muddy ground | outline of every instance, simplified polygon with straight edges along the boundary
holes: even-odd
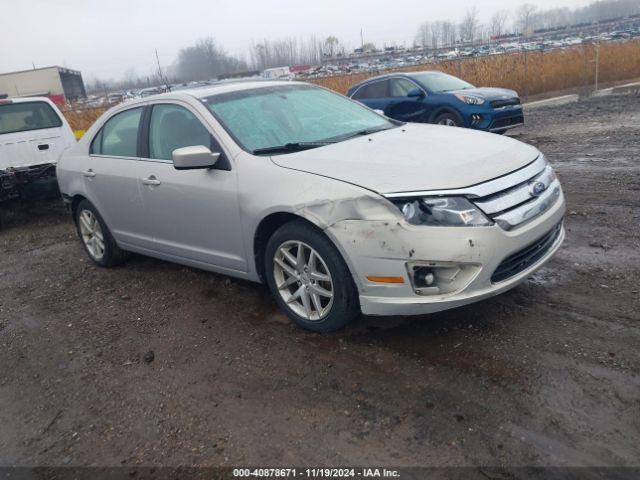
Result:
[[[0,465],[394,465],[639,465],[640,451],[640,97],[619,96],[531,111],[526,127],[510,135],[538,146],[556,167],[567,194],[567,240],[555,259],[528,281],[507,294],[457,310],[416,318],[363,318],[349,329],[330,335],[309,334],[295,327],[278,312],[265,287],[143,257],[134,257],[125,266],[110,270],[95,268],[85,256],[68,215],[57,201],[2,211],[4,225],[0,237]],[[143,359],[147,351],[155,352],[151,364]]]

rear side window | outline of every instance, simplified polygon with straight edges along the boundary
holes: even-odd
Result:
[[[172,154],[174,150],[189,146],[204,146],[208,148],[212,148],[212,138],[209,132],[192,112],[181,106],[170,104],[159,104],[153,106],[150,124],[149,139],[149,154],[152,159],[172,160]]]
[[[57,128],[62,126],[62,120],[48,103],[44,102],[21,102],[17,103],[0,104],[0,134],[4,134],[43,129],[52,128]]]
[[[92,142],[91,153],[96,154],[110,156],[133,157],[137,157],[137,143],[139,127],[143,109],[141,108],[135,108],[118,114],[108,120],[101,130]]]
[[[383,98],[388,97],[388,90],[389,80],[382,80],[384,81],[379,81],[368,84],[362,87],[354,94],[353,98],[357,100],[362,99],[366,99]]]

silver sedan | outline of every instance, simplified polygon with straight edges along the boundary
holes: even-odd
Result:
[[[339,329],[359,315],[408,315],[429,313],[477,301],[512,288],[551,258],[564,239],[562,189],[552,169],[538,150],[509,138],[457,128],[395,122],[345,97],[316,86],[292,82],[238,82],[147,97],[114,107],[104,114],[57,164],[60,189],[70,208],[87,255],[99,265],[107,267],[121,263],[133,252],[267,284],[279,306],[300,326],[319,332]]]

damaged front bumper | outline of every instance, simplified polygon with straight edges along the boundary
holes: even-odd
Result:
[[[559,248],[565,236],[562,220],[565,209],[564,199],[561,194],[559,200],[547,211],[533,220],[513,230],[507,231],[496,225],[484,227],[439,227],[413,226],[403,222],[344,220],[332,225],[326,230],[340,248],[352,271],[359,293],[362,312],[368,315],[414,315],[431,313],[461,306],[505,292],[520,283],[549,260]],[[403,282],[384,283],[368,280],[372,278],[402,278]]]

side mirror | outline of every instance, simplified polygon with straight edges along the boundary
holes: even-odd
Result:
[[[173,163],[175,169],[179,170],[200,169],[211,168],[215,166],[221,154],[219,153],[212,153],[210,149],[201,145],[196,146],[190,146],[177,149],[172,152]]]
[[[407,97],[414,98],[422,98],[426,95],[425,94],[422,90],[418,88],[414,88],[407,93]]]

